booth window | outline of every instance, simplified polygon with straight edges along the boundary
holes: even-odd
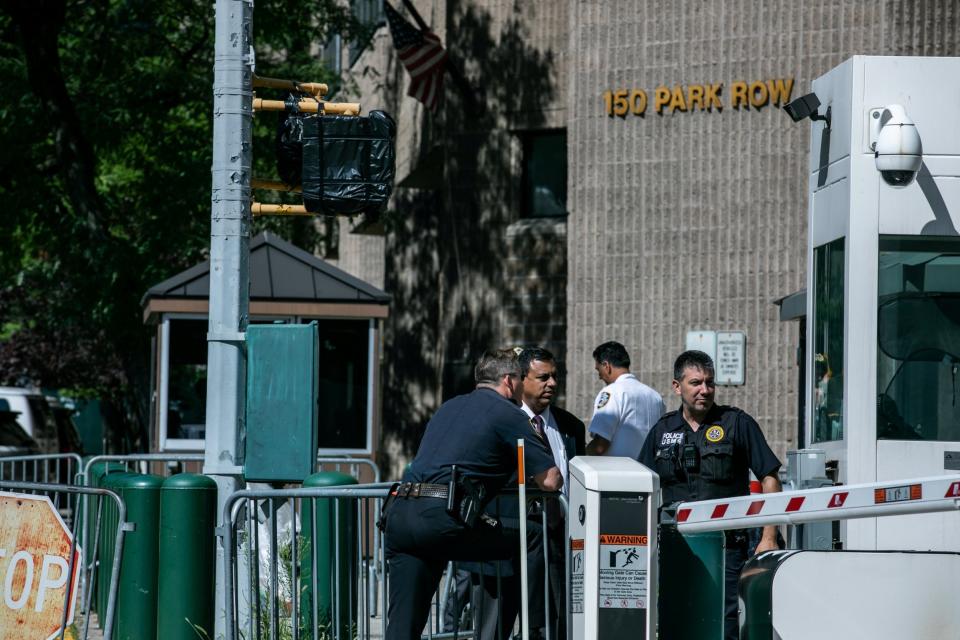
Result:
[[[813,353],[814,377],[812,406],[813,410],[813,442],[843,440],[843,371],[844,349],[843,335],[844,307],[844,237],[814,249]]]
[[[960,238],[950,237],[881,236],[879,246],[878,294],[877,439],[940,441],[960,441],[960,297]]]
[[[528,218],[561,217],[567,215],[567,138],[565,130],[550,130],[526,133],[523,138],[523,147],[522,208],[523,216]]]
[[[319,338],[318,419],[318,447],[323,454],[368,453],[372,450],[372,432],[374,404],[374,346],[375,326],[373,320],[350,320],[318,319]],[[208,319],[204,318],[167,317],[162,323],[161,377],[160,394],[164,409],[159,417],[161,450],[202,450],[204,445],[206,408]],[[254,318],[251,323],[278,322],[310,322],[315,318]]]
[[[172,440],[202,441],[205,435],[207,364],[207,345],[206,338],[208,323],[206,319],[171,318],[169,322],[168,351],[166,438]]]
[[[365,320],[319,320],[319,373],[318,446],[320,450],[343,453],[354,452],[368,452],[370,448],[371,400],[373,392],[370,375],[371,365],[371,323]]]

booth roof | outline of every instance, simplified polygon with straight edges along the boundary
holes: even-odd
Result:
[[[268,232],[264,232],[250,240],[249,276],[251,300],[291,300],[377,304],[386,304],[391,300],[388,294]],[[182,298],[205,299],[209,297],[209,276],[210,264],[207,260],[151,287],[142,298],[141,307],[146,307],[151,299],[171,299]]]

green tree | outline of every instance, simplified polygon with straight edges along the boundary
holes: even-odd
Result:
[[[105,398],[122,418],[115,434],[126,436],[128,446],[145,446],[149,333],[142,323],[139,300],[148,287],[203,259],[209,246],[210,165],[214,15],[212,2],[191,0],[0,0],[0,192],[6,208],[0,242],[0,384],[34,384]],[[257,0],[254,17],[254,36],[259,74],[334,82],[314,53],[332,32],[364,38],[364,29],[338,0]],[[258,115],[255,132],[255,174],[274,176],[271,143],[276,116]],[[310,251],[318,241],[311,221],[265,223]]]

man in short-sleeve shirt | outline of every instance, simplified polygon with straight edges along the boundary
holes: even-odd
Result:
[[[612,341],[600,345],[594,351],[595,368],[599,377],[606,385],[596,397],[594,413],[589,426],[592,439],[585,452],[589,455],[625,456],[636,459],[648,432],[664,412],[665,406],[659,393],[642,383],[629,371],[630,357],[622,344]]]
[[[478,506],[480,512],[517,470],[517,439],[524,438],[526,472],[543,490],[556,491],[562,486],[562,478],[550,453],[519,406],[521,390],[520,367],[512,350],[484,353],[475,370],[477,389],[443,404],[428,424],[416,457],[404,477],[385,513],[385,546],[389,572],[389,609],[385,640],[412,640],[420,637],[428,616],[431,600],[447,562],[454,560],[496,560],[510,558],[519,548],[518,531],[480,517],[473,525],[463,521],[459,507],[464,498],[465,487],[457,488],[453,511],[447,511],[452,465],[456,465],[458,477],[465,479],[476,489],[482,487],[485,495]]]
[[[675,361],[673,387],[681,402],[681,409],[666,414],[657,422],[644,443],[638,460],[659,475],[663,506],[680,501],[693,501],[749,495],[749,470],[759,479],[764,493],[779,492],[781,488],[777,475],[781,464],[769,447],[756,421],[739,408],[714,404],[714,363],[708,355],[699,351],[686,351]],[[725,637],[729,640],[738,638],[738,603],[737,592],[739,575],[747,558],[748,535],[745,530],[726,531],[725,572]],[[755,553],[778,548],[776,526],[765,527]]]

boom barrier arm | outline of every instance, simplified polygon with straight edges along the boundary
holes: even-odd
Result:
[[[785,524],[793,525],[810,522],[960,510],[960,474],[851,485],[842,485],[806,490],[758,494],[734,498],[681,503],[677,509],[678,530],[684,534]]]

